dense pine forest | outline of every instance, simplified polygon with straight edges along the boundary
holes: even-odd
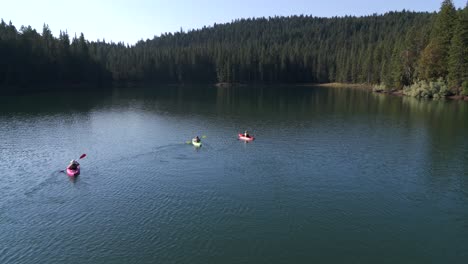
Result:
[[[361,17],[345,17],[323,18],[308,16],[299,16],[241,19],[225,24],[216,24],[202,29],[165,34],[131,45],[101,41],[87,41],[83,35],[70,37],[67,32],[62,32],[56,38],[46,24],[40,33],[28,26],[17,29],[12,23],[0,22],[0,90],[13,91],[43,86],[71,87],[75,84],[96,84],[107,88],[111,82],[192,83],[324,83],[333,82],[374,84],[377,90],[387,91],[402,90],[408,95],[430,97],[464,94],[468,95],[468,7],[456,10],[451,0],[444,0],[438,13],[425,13],[404,11]]]

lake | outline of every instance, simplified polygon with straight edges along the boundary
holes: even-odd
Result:
[[[468,263],[468,103],[453,101],[429,101],[375,94],[356,89],[295,86],[251,87],[168,86],[158,87],[115,89],[102,92],[78,91],[71,93],[41,93],[30,95],[0,97],[0,263],[324,263]],[[88,156],[81,160],[81,175],[72,179],[62,172],[70,160],[84,153]],[[257,140],[246,144],[237,139],[237,134],[247,129]],[[196,135],[203,136],[201,149],[185,143]]]

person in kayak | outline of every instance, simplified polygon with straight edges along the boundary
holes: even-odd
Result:
[[[199,137],[200,136],[196,136],[193,140],[194,142],[199,143],[201,141]]]
[[[68,165],[67,169],[74,170],[76,170],[80,164],[75,160],[71,160],[69,165]]]
[[[247,130],[245,130],[244,135],[244,137],[246,137],[250,138],[250,136]]]

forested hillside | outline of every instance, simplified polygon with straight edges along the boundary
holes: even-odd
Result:
[[[42,34],[40,34],[29,26],[27,27],[21,27],[19,31],[11,24],[7,24],[2,20],[0,24],[0,90],[18,90],[27,87],[41,87],[42,85],[61,84],[77,84],[81,83],[92,84],[100,84],[111,80],[111,74],[100,61],[96,60],[91,54],[96,53],[92,50],[93,44],[85,40],[83,34],[78,39],[76,36],[71,40],[67,33],[61,33],[59,37],[55,38],[48,27],[44,26]]]
[[[42,34],[29,27],[21,27],[19,31],[10,23],[0,22],[0,87],[24,86],[40,83],[104,83],[109,80],[121,82],[196,83],[232,82],[237,83],[315,83],[336,82],[377,84],[381,89],[392,90],[407,87],[407,93],[418,93],[435,85],[438,90],[433,92],[443,95],[463,93],[463,81],[467,87],[468,61],[468,8],[456,10],[451,0],[444,0],[439,13],[420,13],[404,11],[361,17],[345,17],[323,18],[308,16],[300,16],[239,19],[226,24],[218,24],[193,31],[164,34],[149,40],[141,41],[131,46],[120,43],[92,42],[86,41],[83,35],[71,39],[65,31],[57,38],[53,37],[48,27],[44,26]]]

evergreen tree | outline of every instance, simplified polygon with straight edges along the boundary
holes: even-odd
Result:
[[[465,6],[465,8],[459,12],[459,18],[455,27],[453,38],[451,44],[449,55],[449,72],[448,77],[449,85],[457,90],[458,94],[463,82],[468,80],[468,6]]]
[[[428,80],[435,80],[439,78],[446,78],[448,71],[448,55],[453,35],[454,27],[457,17],[456,11],[452,1],[450,0],[444,0],[442,4],[440,12],[437,16],[431,36],[431,39],[429,44],[424,51],[420,63],[420,76]]]

